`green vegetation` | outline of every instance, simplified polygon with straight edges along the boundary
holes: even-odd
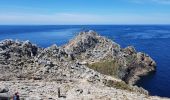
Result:
[[[123,81],[121,82],[116,82],[112,80],[110,80],[106,82],[106,85],[110,87],[115,87],[117,89],[127,90],[130,91],[134,91],[133,88],[124,82]]]
[[[117,77],[118,73],[119,65],[115,62],[117,61],[111,60],[105,60],[103,61],[90,64],[88,64],[88,67],[97,71],[103,74],[108,75],[114,76]]]
[[[110,75],[116,77],[118,77],[118,74],[120,66],[116,61],[112,60],[102,60],[104,61],[96,62],[97,63],[88,64],[88,67],[97,71],[101,73],[106,75]],[[109,80],[105,82],[106,85],[110,87],[114,87],[115,88],[124,90],[133,91],[132,87],[131,87],[127,84],[124,82],[116,82],[112,80]]]

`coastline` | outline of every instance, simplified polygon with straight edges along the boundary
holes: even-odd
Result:
[[[21,68],[23,72],[22,65],[31,66],[26,68],[28,72],[25,72],[26,76],[21,73],[20,74],[15,76],[15,74],[11,77],[4,75],[1,79],[5,78],[9,81],[16,80],[25,80],[29,79],[34,80],[41,80],[46,81],[59,80],[62,82],[64,81],[69,83],[70,77],[78,78],[88,80],[86,81],[91,82],[97,84],[103,84],[103,82],[107,82],[107,80],[114,80],[118,82],[119,82],[118,79],[109,78],[111,77],[99,73],[103,73],[104,72],[97,71],[87,68],[86,64],[96,64],[102,60],[105,60],[111,57],[111,60],[114,56],[114,60],[118,59],[115,64],[124,65],[125,63],[127,67],[121,67],[125,69],[128,68],[127,64],[131,64],[131,60],[136,60],[135,65],[142,64],[142,65],[139,69],[134,66],[131,66],[129,71],[126,74],[118,71],[122,71],[122,69],[120,70],[115,70],[119,72],[117,75],[118,76],[129,74],[125,77],[133,78],[129,76],[134,75],[136,78],[136,76],[145,74],[154,70],[156,65],[154,61],[147,55],[143,53],[137,53],[133,47],[128,47],[124,49],[121,49],[119,45],[110,40],[98,35],[97,33],[93,31],[88,31],[90,32],[81,32],[78,36],[63,47],[58,47],[55,45],[52,46],[44,49],[32,44],[28,41],[23,42],[7,40],[3,42],[7,45],[7,46],[12,47],[15,45],[21,46],[21,48],[15,48],[14,51],[8,51],[11,52],[15,52],[15,53],[14,57],[19,58],[21,61],[20,56],[16,56],[17,54],[15,51],[15,49],[21,50],[25,50],[21,52],[18,52],[21,57],[22,57],[24,53],[24,59],[29,62],[22,62]],[[146,91],[139,88],[135,88],[136,90],[134,91],[141,93],[143,92],[147,94],[147,93],[143,91]],[[136,74],[135,72],[143,67],[143,70],[142,72]],[[129,61],[130,62],[126,62],[126,57],[132,57],[132,59],[128,59]],[[89,54],[90,53],[86,51],[91,51],[94,55],[88,56]],[[33,75],[29,74],[32,76],[27,77],[27,73],[33,73],[31,74]],[[54,74],[57,73],[62,76],[54,76],[58,74]],[[8,59],[7,62],[3,62],[7,65],[8,65]],[[70,73],[71,69],[73,71],[71,75]],[[136,81],[133,81],[133,82],[129,82],[130,84],[134,82]],[[61,65],[64,69],[60,68]],[[2,55],[5,52],[1,52]],[[37,72],[35,74],[35,68]],[[127,78],[127,82],[129,80],[131,80]],[[110,57],[110,54],[114,54],[112,55]],[[60,73],[57,72],[60,70]],[[21,64],[19,61],[19,65]],[[150,68],[148,68],[148,64]],[[19,70],[15,69],[16,71]],[[124,85],[123,88],[125,88]],[[97,52],[95,51],[98,50]],[[66,67],[63,66],[68,66]],[[11,75],[13,74],[12,72]]]

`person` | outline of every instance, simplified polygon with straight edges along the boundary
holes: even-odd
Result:
[[[18,93],[17,91],[14,95],[13,100],[20,100],[20,98]]]

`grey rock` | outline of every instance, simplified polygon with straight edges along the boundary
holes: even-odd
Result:
[[[10,90],[8,88],[4,86],[0,86],[0,93],[6,93]]]
[[[101,72],[94,69],[90,69],[89,66],[91,64],[97,63],[105,61],[114,61],[117,69],[112,73],[119,79],[124,81],[129,84],[133,84],[140,78],[139,76],[148,74],[148,73],[156,70],[156,64],[154,60],[148,55],[144,53],[137,52],[134,47],[130,46],[126,48],[121,48],[119,44],[116,43],[111,40],[101,36],[97,33],[93,31],[86,32],[81,32],[72,40],[67,44],[63,46],[59,47],[55,45],[53,45],[47,48],[41,48],[33,44],[28,41],[21,41],[5,40],[0,42],[0,80],[8,80],[12,81],[21,80],[29,80],[34,79],[32,80],[51,81],[56,81],[62,83],[68,83],[76,79],[83,79],[93,84],[97,84],[99,83],[103,84],[106,80],[110,80],[114,77],[108,77],[107,75],[101,74]],[[141,92],[146,93],[143,89],[137,89],[136,90]],[[85,93],[83,89],[83,92],[80,89],[80,93],[81,93]]]

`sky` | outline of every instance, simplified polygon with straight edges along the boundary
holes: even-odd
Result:
[[[170,0],[0,0],[0,24],[3,25],[35,25],[71,25],[69,24],[74,25],[103,24],[170,24]]]

